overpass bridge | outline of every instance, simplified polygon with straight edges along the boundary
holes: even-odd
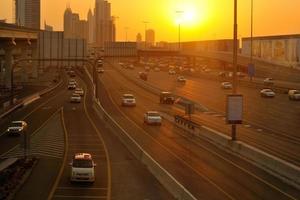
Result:
[[[195,67],[197,58],[201,58],[205,60],[205,62],[212,63],[212,65],[217,63],[222,69],[232,70],[233,56],[232,52],[228,51],[189,51],[185,50],[181,51],[171,50],[158,50],[138,50],[136,55],[128,56],[131,57],[136,57],[140,60],[143,57],[185,57],[189,62],[191,67]],[[300,82],[300,70],[293,68],[277,64],[271,63],[269,61],[265,61],[261,59],[254,58],[253,61],[255,65],[255,76],[264,77],[272,77],[276,79],[292,81],[293,82]],[[240,54],[238,56],[238,67],[239,71],[247,72],[247,68],[250,62],[249,56],[245,56]]]
[[[30,56],[33,57],[37,55],[37,43],[38,35],[40,30],[27,28],[5,23],[0,22],[0,78],[1,82],[0,84],[4,87],[11,87],[11,72],[13,63],[15,59],[22,58],[26,58]],[[32,66],[32,75],[37,77],[37,66]]]

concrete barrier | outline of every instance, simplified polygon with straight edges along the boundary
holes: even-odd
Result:
[[[110,126],[112,131],[120,140],[133,155],[141,162],[146,165],[149,170],[164,187],[177,199],[182,200],[196,200],[196,198],[182,185],[169,173],[152,158],[133,138],[113,119],[104,109],[98,101],[94,100],[94,104],[93,107],[96,111],[100,118],[106,121]]]
[[[205,126],[197,126],[194,130],[189,128],[181,123],[176,123],[173,116],[171,116],[165,113],[161,113],[162,117],[167,120],[191,134],[195,135],[213,144],[217,147],[230,153],[232,153],[241,157],[276,177],[280,179],[284,182],[297,188],[300,189],[300,167],[294,165],[261,150],[251,146],[243,142],[239,141],[232,141],[230,137],[224,134]]]
[[[62,84],[62,80],[60,80],[60,82],[56,84],[55,85],[45,89],[39,92],[29,96],[30,97],[25,97],[19,101],[20,102],[16,104],[8,110],[0,115],[0,119],[4,118],[6,116],[17,109],[29,103],[29,101],[32,101],[34,96],[36,98],[42,96],[52,91],[58,87],[58,86]]]

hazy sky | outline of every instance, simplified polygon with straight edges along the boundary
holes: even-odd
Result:
[[[125,40],[125,27],[128,27],[128,39],[134,41],[137,33],[141,32],[144,37],[144,25],[141,21],[149,21],[148,28],[153,28],[156,33],[156,41],[177,41],[178,35],[178,27],[176,23],[179,17],[181,20],[181,35],[182,41],[190,41],[204,39],[213,39],[232,38],[233,10],[233,0],[110,0],[112,7],[112,14],[119,17],[117,21],[117,40]],[[300,33],[300,0],[254,0],[254,35],[260,35],[296,34]],[[73,11],[79,13],[82,19],[86,19],[86,15],[89,8],[94,8],[94,0],[41,0],[41,12],[42,10],[41,24],[46,20],[47,24],[53,25],[55,30],[63,30],[63,14],[67,4],[69,2]],[[251,0],[239,0],[238,13],[238,19],[239,36],[249,36],[250,32],[250,4]],[[0,0],[0,19],[7,18],[10,22],[12,18],[12,0]],[[184,13],[176,13],[176,11],[183,11]]]

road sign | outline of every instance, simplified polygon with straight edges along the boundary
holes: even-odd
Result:
[[[226,112],[226,120],[228,124],[240,124],[242,123],[243,107],[243,96],[238,94],[230,94],[232,95],[227,95]]]
[[[253,63],[249,63],[248,66],[248,74],[251,78],[252,77],[255,75],[255,67]]]

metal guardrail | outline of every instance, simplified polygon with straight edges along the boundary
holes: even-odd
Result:
[[[192,130],[196,130],[194,129],[199,128],[197,129],[201,128],[201,125],[197,123],[192,121],[192,120],[186,118],[186,117],[178,115],[175,115],[174,117],[174,121],[177,123],[182,125]]]

